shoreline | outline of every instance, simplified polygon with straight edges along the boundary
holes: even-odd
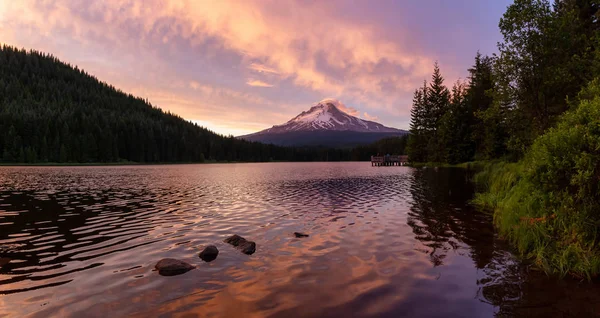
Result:
[[[206,162],[169,162],[149,163],[127,162],[97,163],[0,163],[0,167],[79,167],[92,166],[96,167],[109,166],[143,166],[166,165],[193,165],[216,164],[231,164],[254,163],[308,163],[339,162],[363,162],[367,163],[371,161],[210,161]]]

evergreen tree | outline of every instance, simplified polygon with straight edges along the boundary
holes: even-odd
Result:
[[[444,79],[440,71],[437,61],[434,65],[434,69],[426,100],[426,104],[424,116],[427,144],[427,161],[437,162],[441,162],[444,160],[445,154],[444,144],[440,135],[439,128],[443,117],[448,110],[450,98],[450,93],[446,86],[444,86]]]
[[[474,151],[475,159],[491,159],[501,157],[505,152],[506,136],[502,125],[503,120],[493,107],[494,103],[494,91],[496,86],[494,79],[494,59],[487,56],[482,56],[478,51],[475,57],[475,64],[468,70],[469,74],[469,82],[467,90],[467,102],[473,115],[468,118],[472,121],[472,139],[475,148]]]
[[[437,61],[434,65],[434,69],[429,89],[429,93],[427,95],[427,104],[428,112],[426,112],[428,128],[433,131],[437,130],[440,121],[448,109],[450,98],[450,93],[446,86],[444,86],[444,79],[440,71]]]
[[[475,149],[472,135],[473,121],[474,115],[469,104],[466,84],[459,81],[453,86],[451,100],[448,109],[442,118],[439,129],[439,141],[442,145],[443,153],[443,161],[451,164],[472,161]]]
[[[428,162],[426,161],[440,162],[444,161],[446,149],[439,129],[445,114],[449,110],[450,93],[444,85],[444,79],[441,74],[437,61],[434,65],[432,81],[428,86],[425,81],[422,88],[417,89],[414,94],[411,112],[411,123],[410,130],[411,134],[409,139],[407,152],[411,161],[416,162]]]
[[[431,82],[426,89],[419,89],[415,92],[411,114],[411,133],[407,149],[412,161],[454,163],[476,159],[493,159],[503,157],[517,160],[528,148],[534,139],[552,127],[557,118],[576,102],[579,90],[600,72],[600,2],[593,0],[555,0],[553,5],[547,0],[516,0],[508,8],[499,25],[504,40],[498,45],[499,55],[492,58],[477,53],[474,64],[469,70],[468,85],[459,83],[453,87],[451,96],[444,84],[444,80],[436,62]]]
[[[407,153],[411,161],[416,162],[423,162],[427,160],[427,154],[426,150],[427,146],[427,140],[428,132],[425,125],[426,118],[425,117],[425,112],[427,111],[428,89],[427,84],[425,81],[423,85],[424,86],[414,91],[413,104],[411,110],[410,135],[407,148]]]

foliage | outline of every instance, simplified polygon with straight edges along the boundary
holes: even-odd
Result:
[[[411,111],[411,128],[410,126],[411,137],[408,144],[408,154],[412,161],[442,161],[444,158],[444,145],[440,138],[440,133],[439,128],[443,118],[448,110],[450,102],[450,92],[444,85],[444,80],[436,61],[431,82],[428,87],[427,82],[420,88],[415,91],[413,101],[413,108]]]
[[[509,160],[516,163],[498,162],[486,165],[475,179],[484,192],[477,195],[476,202],[494,209],[496,226],[524,253],[531,256],[548,271],[591,277],[600,273],[600,255],[596,244],[600,218],[599,211],[600,147],[600,86],[597,80],[586,86],[600,71],[600,35],[599,2],[595,0],[555,0],[552,5],[549,0],[515,0],[507,9],[498,24],[504,40],[498,44],[499,54],[489,58],[477,53],[466,84],[458,83],[453,87],[448,107],[431,112],[431,86],[416,90],[411,113],[411,133],[408,150],[411,161],[434,162],[439,165],[478,160]],[[439,75],[437,64],[433,76]]]
[[[566,0],[556,1],[553,7],[547,0],[516,0],[507,10],[498,25],[505,39],[499,45],[500,54],[497,61],[496,74],[499,93],[495,96],[498,104],[506,108],[509,127],[511,132],[508,148],[517,156],[522,155],[536,137],[553,125],[557,117],[568,109],[566,98],[573,98],[581,88],[597,74],[600,61],[598,57],[598,24],[596,13],[599,5],[592,1]]]
[[[411,109],[410,136],[408,141],[407,152],[412,162],[423,162],[427,161],[427,151],[426,147],[430,134],[426,125],[427,109],[426,111],[428,96],[428,89],[427,84],[425,81],[422,87],[415,90],[413,100],[413,106]]]
[[[476,181],[488,191],[477,196],[476,202],[494,209],[494,219],[501,233],[513,242],[521,252],[534,258],[538,264],[550,272],[555,272],[564,275],[568,273],[578,276],[590,278],[600,274],[600,248],[598,244],[600,223],[600,140],[600,80],[594,80],[579,96],[579,105],[561,117],[556,127],[550,129],[536,140],[520,162],[511,164],[503,163],[490,166],[476,176]]]
[[[408,142],[407,152],[412,162],[433,162],[455,164],[461,162],[472,161],[476,157],[487,159],[497,151],[498,145],[502,145],[502,141],[496,141],[503,137],[498,128],[498,121],[490,125],[490,121],[497,119],[490,110],[492,102],[489,92],[494,86],[492,79],[492,58],[484,57],[477,53],[475,64],[469,71],[471,75],[468,82],[456,82],[451,92],[443,85],[444,79],[436,62],[431,84],[426,83],[414,92],[413,105],[411,112],[411,135]],[[476,156],[478,149],[483,155]]]
[[[488,160],[504,157],[519,160],[537,137],[553,126],[559,116],[569,109],[568,99],[575,98],[580,89],[600,71],[600,23],[597,14],[600,4],[592,0],[556,0],[553,5],[547,0],[514,0],[500,20],[499,27],[504,39],[498,44],[499,54],[493,57],[483,56],[477,53],[473,67],[469,69],[469,76],[465,90],[453,90],[451,99],[443,85],[443,78],[436,63],[430,87],[419,88],[415,92],[411,114],[411,138],[408,152],[413,161],[428,161],[452,163],[461,161]]]
[[[370,157],[374,155],[387,155],[385,154],[396,155],[405,154],[405,150],[407,146],[408,135],[404,135],[400,137],[390,137],[382,139],[372,144],[363,146],[358,146],[351,150],[351,160],[358,161],[365,161],[370,160]]]
[[[472,120],[471,135],[474,145],[472,152],[475,159],[480,160],[489,160],[500,157],[505,153],[506,147],[506,123],[503,112],[503,108],[497,106],[494,100],[494,92],[498,93],[496,90],[497,85],[494,76],[494,67],[495,59],[488,56],[482,56],[478,51],[475,58],[475,63],[469,70],[469,82],[467,90],[467,102],[473,115],[470,119]]]
[[[474,114],[471,110],[468,101],[468,96],[465,83],[457,82],[452,89],[452,97],[449,106],[440,123],[439,136],[439,141],[443,147],[442,153],[444,161],[450,164],[455,164],[463,162],[471,161],[474,156],[475,145],[472,136],[472,129],[474,125]]]

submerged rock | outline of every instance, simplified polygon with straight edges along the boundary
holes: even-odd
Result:
[[[242,241],[246,241],[244,238],[238,235],[232,235],[224,240],[224,242],[232,245],[237,247]]]
[[[199,257],[204,261],[206,262],[210,262],[216,259],[218,255],[219,252],[216,246],[212,245],[208,245],[210,246],[205,247],[203,251],[199,253]]]
[[[243,253],[249,255],[253,254],[256,250],[256,246],[255,242],[251,241],[247,241],[244,243],[237,247]]]
[[[9,263],[10,263],[11,259],[7,258],[0,258],[0,268],[1,268]]]
[[[294,232],[295,237],[299,238],[308,237],[309,237],[309,235],[301,232]]]
[[[230,244],[234,246],[243,253],[249,255],[253,254],[256,250],[256,246],[255,242],[251,241],[248,241],[244,238],[238,235],[233,235],[224,240],[224,242]]]
[[[183,261],[178,260],[169,258],[166,258],[159,261],[155,266],[155,267],[159,272],[160,275],[165,276],[170,276],[179,275],[187,272],[195,268],[194,266]]]

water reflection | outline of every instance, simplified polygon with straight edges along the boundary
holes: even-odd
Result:
[[[434,266],[442,266],[449,251],[456,251],[460,249],[460,243],[464,243],[477,268],[481,269],[491,261],[495,249],[494,230],[491,216],[477,211],[471,206],[467,204],[473,195],[473,186],[469,179],[470,175],[461,169],[425,169],[414,169],[410,192],[412,197],[408,223],[413,229],[416,239],[424,243],[427,248],[422,251],[430,256],[431,261]]]
[[[0,258],[9,257],[12,261],[0,270],[0,315],[41,317],[54,316],[155,316],[159,315],[273,317],[429,317],[543,316],[555,312],[563,315],[599,313],[597,285],[549,279],[518,262],[494,232],[491,217],[465,204],[474,192],[468,176],[462,169],[414,169],[403,167],[373,168],[362,163],[279,164],[161,166],[157,167],[0,168]],[[156,260],[172,256],[199,266],[182,276],[162,277],[152,271]],[[221,241],[233,232],[258,242],[257,253],[245,256]],[[216,244],[220,251],[217,260],[204,264],[196,255],[205,244]],[[291,234],[296,231],[307,232],[311,237],[298,239]]]
[[[0,294],[8,294],[67,283],[73,279],[61,279],[63,276],[103,265],[103,262],[89,262],[91,260],[114,253],[122,252],[158,241],[150,239],[136,240],[144,237],[160,223],[179,221],[153,208],[156,199],[144,190],[137,193],[115,192],[107,190],[77,192],[23,191],[6,193],[2,196],[3,210],[0,219],[2,231],[8,236],[0,238],[0,256],[11,259],[10,263],[2,268],[2,272],[7,272],[11,274],[0,281]],[[134,244],[123,244],[127,242],[138,242]]]
[[[519,261],[513,255],[509,246],[495,234],[491,215],[478,211],[467,203],[472,197],[474,188],[468,172],[461,169],[414,169],[410,190],[412,199],[408,222],[413,229],[416,238],[426,247],[418,250],[428,255],[433,266],[443,266],[446,257],[463,249],[467,249],[475,267],[479,270],[475,284],[479,287],[475,299],[496,306],[495,315],[501,317],[548,317],[552,316],[571,317],[588,317],[600,315],[600,303],[599,286],[595,283],[582,282],[571,279],[559,280],[545,275],[526,262]]]

